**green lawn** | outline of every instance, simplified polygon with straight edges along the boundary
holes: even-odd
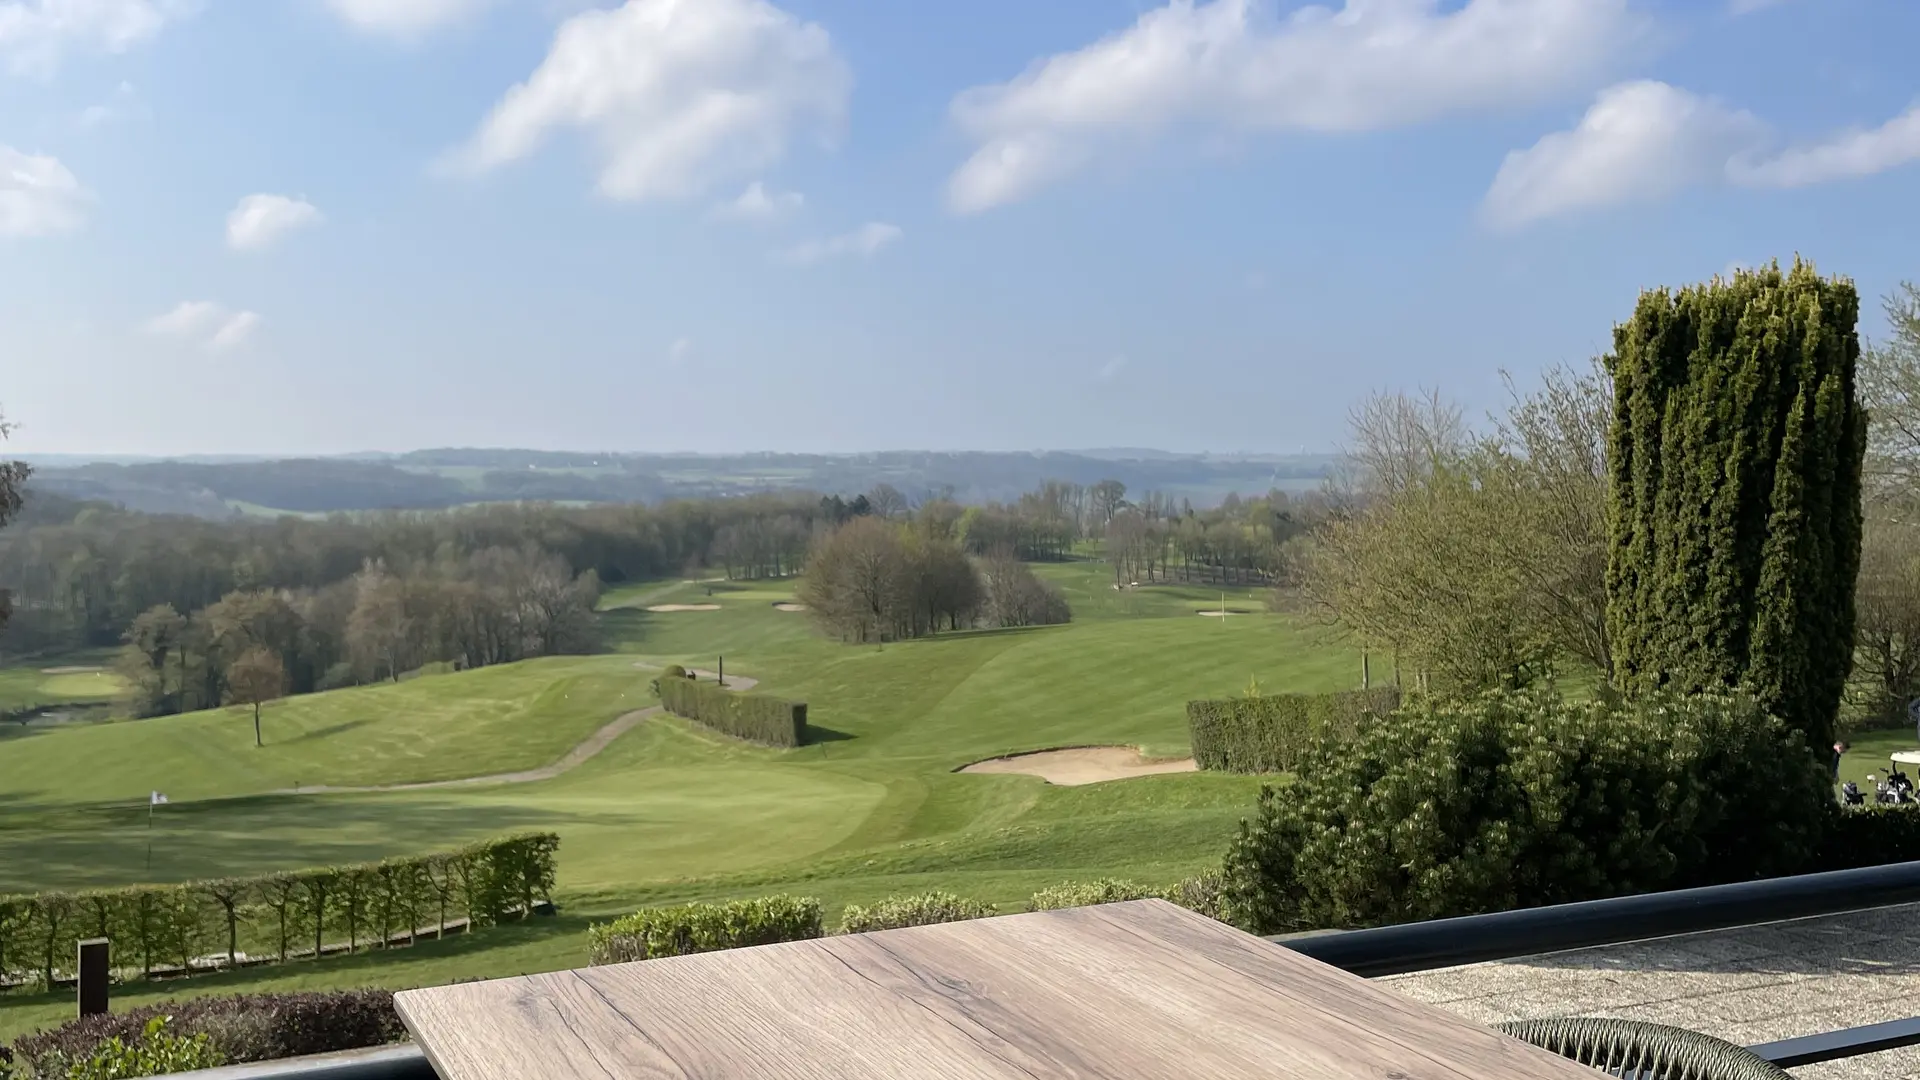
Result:
[[[119,1000],[237,988],[410,985],[567,967],[584,963],[584,924],[650,903],[800,890],[837,908],[903,890],[950,889],[1013,908],[1038,888],[1067,879],[1114,875],[1163,884],[1215,864],[1259,788],[1256,779],[1183,773],[1064,789],[1022,776],[956,774],[959,765],[1010,751],[1102,743],[1137,744],[1158,755],[1185,752],[1185,700],[1240,692],[1256,677],[1265,691],[1342,689],[1358,681],[1358,657],[1289,618],[1261,613],[1219,619],[1193,614],[1219,605],[1218,590],[1167,588],[1092,595],[1105,567],[1073,563],[1041,568],[1073,596],[1081,621],[1052,629],[974,633],[878,647],[849,647],[814,636],[803,613],[776,611],[795,583],[661,583],[611,590],[601,606],[613,655],[541,661],[297,699],[268,708],[266,748],[252,748],[250,719],[239,709],[52,732],[12,741],[0,755],[0,890],[177,880],[424,851],[514,828],[549,828],[560,833],[559,918],[379,956],[306,963],[127,991]],[[806,699],[823,740],[790,752],[748,747],[665,717],[648,720],[572,773],[539,783],[382,794],[304,796],[262,794],[300,782],[365,784],[483,774],[544,765],[619,713],[646,703],[646,675],[634,661],[713,664],[724,654],[728,670],[761,678],[765,690]],[[0,997],[0,1039],[65,1015],[70,1001]],[[146,871],[145,793],[157,787],[175,800],[155,816],[152,871]],[[647,613],[657,603],[716,603],[717,611]],[[1262,613],[1262,599],[1229,596],[1229,606]]]
[[[53,658],[42,658],[0,667],[0,711],[39,705],[86,704],[111,701],[122,689],[122,680],[111,671],[113,650],[89,650]]]

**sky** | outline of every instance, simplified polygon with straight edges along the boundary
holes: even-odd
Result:
[[[468,445],[635,452],[1130,447],[1222,452],[1326,451],[1342,440],[1346,408],[1369,391],[1437,387],[1478,416],[1503,404],[1503,381],[1602,353],[1642,288],[1685,284],[1798,253],[1859,284],[1868,338],[1883,327],[1878,298],[1919,274],[1920,5],[1906,0],[1349,0],[1318,6],[1268,0],[970,0],[962,4],[826,0],[0,0],[0,401],[15,454],[326,453]]]

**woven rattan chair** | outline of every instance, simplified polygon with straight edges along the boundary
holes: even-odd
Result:
[[[1511,1022],[1498,1026],[1504,1033],[1564,1057],[1628,1080],[1792,1080],[1791,1074],[1741,1046],[1692,1030],[1647,1022],[1596,1018],[1568,1018]]]

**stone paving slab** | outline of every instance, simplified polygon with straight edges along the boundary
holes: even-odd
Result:
[[[1376,980],[1397,991],[1482,1023],[1566,1016],[1603,1016],[1645,1020],[1689,1028],[1748,1045],[1920,1015],[1920,904],[1916,904],[1386,977]],[[1804,1080],[1920,1080],[1920,1046],[1791,1070]]]

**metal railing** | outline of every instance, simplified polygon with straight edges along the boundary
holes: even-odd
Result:
[[[1277,944],[1364,977],[1376,977],[1920,902],[1920,862],[1905,863],[1356,930],[1318,932],[1269,938]],[[182,1075],[182,1080],[439,1080],[428,1059],[416,1045],[402,1045],[316,1057],[233,1066]],[[1812,1064],[1920,1044],[1920,1017],[1751,1046],[1755,1054],[1783,1067]]]

